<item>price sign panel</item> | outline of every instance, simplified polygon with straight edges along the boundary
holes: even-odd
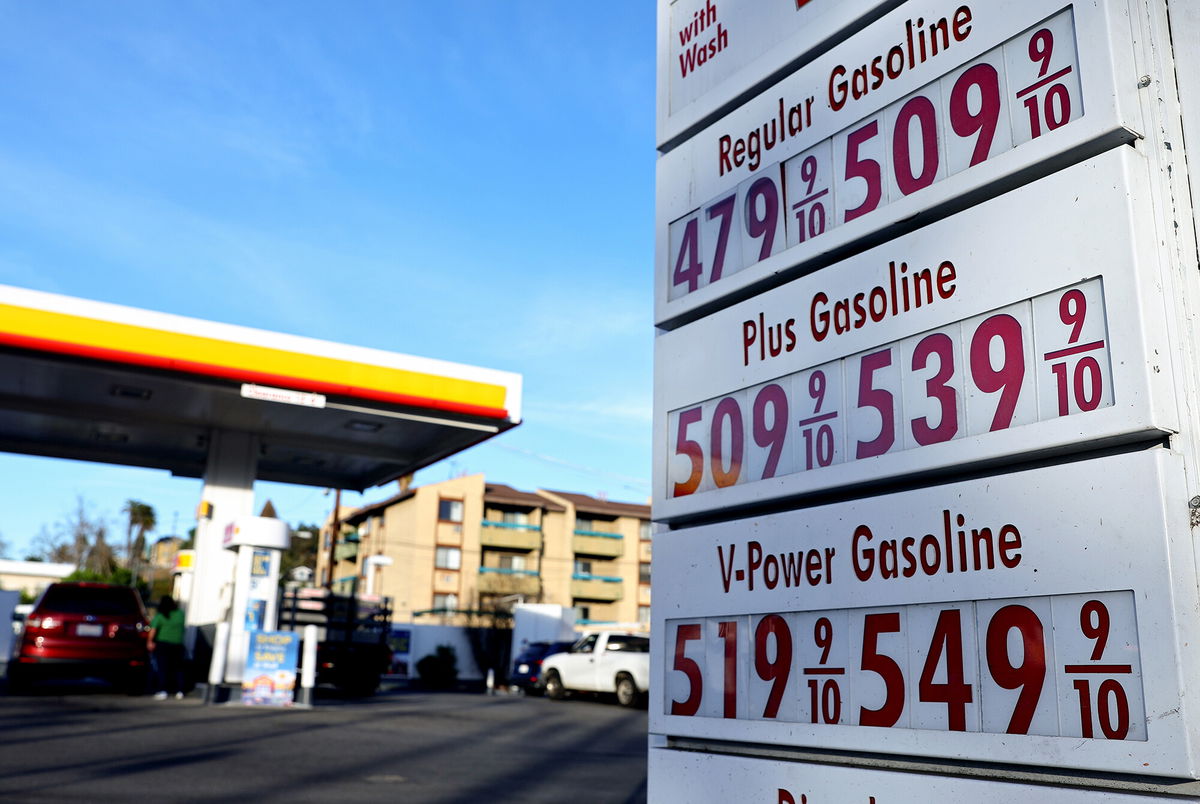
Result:
[[[1164,316],[1143,311],[1166,308],[1153,291],[1159,270],[1153,228],[1133,210],[1147,197],[1149,180],[1132,148],[1104,154],[670,332],[656,337],[655,444],[655,517],[671,521],[902,477],[1007,461],[1178,430],[1170,373],[1144,355],[1168,354]]]
[[[1197,722],[1178,670],[1194,660],[1196,623],[1178,616],[1197,605],[1196,566],[1185,507],[1164,502],[1185,500],[1181,458],[1162,449],[1073,463],[1068,471],[1044,468],[740,521],[662,532],[655,539],[654,656],[650,732],[670,736],[1010,763],[1037,761],[1039,765],[1163,776],[1196,775]],[[1053,495],[1029,495],[1029,488],[1054,488]]]
[[[827,42],[899,5],[903,0],[876,0],[854,3],[838,3],[821,0],[677,0],[659,4],[658,39],[658,145],[674,140],[750,88],[767,81],[789,65],[805,62],[825,48]]]
[[[1044,0],[1016,0],[1012,3],[951,5],[925,0],[906,3],[659,158],[657,179],[656,324],[668,329],[789,277],[819,269],[846,250],[918,226],[1067,163],[1132,139],[1140,126],[1132,54],[1128,34],[1127,21],[1112,7],[1118,0],[1064,6]]]
[[[1198,802],[1200,797],[1173,795],[1163,798],[1115,790],[1077,789],[983,778],[957,778],[907,771],[843,767],[834,765],[651,748],[649,756],[649,800],[663,804],[693,804],[697,799],[696,790],[704,790],[704,800],[751,802],[766,804],[820,804],[827,801],[842,804],[927,804],[931,802],[970,802],[974,804],[1010,804],[1014,801],[1028,801],[1043,804],[1146,804],[1153,801]]]

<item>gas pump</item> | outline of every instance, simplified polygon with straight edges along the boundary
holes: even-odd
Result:
[[[290,532],[288,524],[278,519],[262,517],[242,517],[227,525],[224,535],[223,548],[236,551],[236,558],[230,619],[230,634],[224,677],[227,682],[241,682],[246,659],[248,635],[251,631],[275,630],[277,623],[277,597],[281,552],[290,545]]]

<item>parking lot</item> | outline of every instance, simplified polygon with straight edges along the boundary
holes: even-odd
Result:
[[[608,701],[587,699],[558,702],[518,696],[390,690],[360,701],[321,696],[312,709],[266,709],[234,705],[206,706],[196,697],[170,702],[122,695],[101,686],[45,687],[28,696],[0,695],[0,799],[26,801],[184,800],[491,802],[639,802],[646,798],[646,711],[625,709]]]

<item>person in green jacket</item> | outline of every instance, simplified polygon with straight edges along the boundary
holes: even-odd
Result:
[[[164,700],[171,694],[177,699],[183,699],[183,674],[185,657],[184,646],[185,619],[183,611],[178,608],[174,599],[170,596],[164,596],[159,603],[157,611],[151,621],[147,646],[152,651],[158,678],[158,690],[153,697],[158,700]]]

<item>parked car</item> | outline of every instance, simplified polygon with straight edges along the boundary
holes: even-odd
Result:
[[[8,667],[9,689],[19,691],[32,682],[48,679],[98,677],[109,681],[133,694],[145,691],[149,663],[147,639],[149,627],[146,610],[137,591],[131,587],[91,582],[60,582],[49,585],[27,615],[18,649]]]
[[[543,691],[541,680],[541,671],[543,660],[550,655],[568,650],[572,643],[568,641],[549,642],[545,641],[534,641],[526,644],[525,648],[515,657],[509,679],[511,685],[524,690],[527,694],[540,695]]]
[[[544,684],[547,696],[553,699],[563,699],[570,691],[613,694],[622,706],[637,706],[645,703],[649,680],[649,639],[646,635],[621,632],[598,632],[585,635],[566,652],[549,657],[543,662]]]

